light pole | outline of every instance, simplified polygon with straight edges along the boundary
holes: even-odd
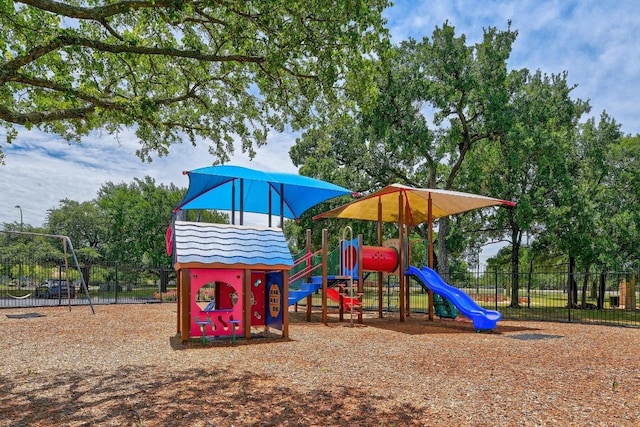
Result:
[[[16,208],[20,210],[20,231],[23,231],[23,216],[22,209],[20,205],[15,205],[15,209]],[[18,288],[21,289],[22,287],[21,281],[22,277],[22,262],[20,262],[19,269]]]
[[[23,231],[23,214],[22,209],[20,205],[17,205],[14,207],[20,210],[20,231]]]

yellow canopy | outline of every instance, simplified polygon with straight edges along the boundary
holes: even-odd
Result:
[[[513,202],[493,198],[474,194],[438,189],[421,189],[399,184],[393,184],[364,197],[342,206],[318,215],[312,219],[325,218],[346,218],[376,221],[380,219],[384,222],[399,222],[399,198],[403,197],[403,204],[407,209],[408,216],[404,221],[414,226],[428,221],[428,203],[431,198],[433,219],[460,213],[475,209],[498,205],[515,206]],[[381,203],[382,217],[379,219],[378,208]]]

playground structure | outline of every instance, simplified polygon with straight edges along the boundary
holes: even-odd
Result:
[[[230,337],[243,336],[247,340],[251,339],[251,326],[281,329],[283,337],[288,337],[288,317],[286,307],[282,302],[287,300],[288,287],[283,285],[288,282],[288,274],[293,264],[284,236],[279,229],[269,229],[221,224],[210,224],[176,221],[173,225],[173,240],[175,247],[175,267],[178,280],[178,292],[177,329],[184,342],[193,337],[200,336],[203,341],[208,337]],[[211,291],[207,296],[210,300],[202,303],[200,296],[205,289]]]
[[[500,312],[485,309],[476,303],[465,293],[445,283],[435,271],[425,266],[420,269],[411,265],[411,252],[409,243],[402,248],[398,247],[398,239],[386,240],[382,246],[367,246],[362,244],[362,235],[357,238],[348,240],[342,239],[340,243],[340,276],[327,275],[324,271],[321,277],[313,276],[311,281],[323,284],[321,288],[305,287],[300,293],[298,298],[289,302],[296,302],[316,291],[322,291],[322,322],[327,324],[327,305],[325,295],[339,304],[341,322],[345,310],[350,312],[353,322],[354,308],[358,318],[358,323],[362,323],[362,302],[364,273],[370,273],[389,274],[399,275],[400,270],[404,272],[406,286],[411,277],[426,290],[433,292],[435,310],[438,317],[456,318],[459,311],[471,320],[476,331],[493,330],[501,317]],[[377,289],[378,297],[378,315],[383,318],[383,280],[378,280]],[[352,294],[348,295],[341,288],[351,285],[347,289],[357,288],[356,297]],[[308,253],[299,258],[308,263],[316,254]],[[411,316],[408,293],[405,303],[407,315]],[[324,286],[335,282],[341,291]],[[323,259],[321,266],[326,265],[325,257],[326,249],[323,242]],[[310,263],[302,273],[315,269]],[[311,301],[307,301],[307,308],[310,309]]]
[[[328,253],[326,230],[323,231],[325,243],[320,251],[300,258],[298,265],[302,265],[302,272],[289,276],[294,264],[280,229],[175,221],[172,227],[172,244],[175,250],[174,268],[177,272],[179,290],[178,294],[177,329],[185,343],[189,338],[200,338],[204,344],[208,337],[230,337],[235,341],[236,336],[241,336],[248,340],[252,339],[251,328],[277,329],[282,331],[282,337],[288,337],[288,307],[321,290],[323,297],[323,321],[327,323],[327,298],[339,303],[341,321],[345,312],[349,313],[352,324],[355,318],[362,324],[362,272],[376,270],[391,272],[398,272],[398,251],[393,247],[374,247],[362,246],[361,237],[341,242],[343,256],[340,275],[327,275],[326,262],[313,266],[309,262],[314,255],[321,254],[325,260]],[[311,272],[319,267],[323,268],[322,276],[310,276]],[[290,289],[297,281],[298,289]],[[201,294],[208,294],[203,302]]]
[[[284,338],[288,337],[289,272],[294,265],[282,229],[270,227],[272,215],[279,215],[281,225],[285,217],[297,217],[307,209],[326,199],[350,193],[347,189],[322,181],[296,175],[264,172],[233,166],[216,166],[186,172],[190,181],[189,190],[174,211],[174,220],[166,232],[167,253],[173,257],[173,264],[177,274],[177,330],[183,342],[199,337],[204,343],[208,337],[231,337],[234,342],[238,335],[248,340],[252,338],[251,327],[280,329]],[[231,225],[188,222],[179,219],[180,211],[187,209],[219,209],[231,211]],[[244,226],[244,212],[251,212],[269,215],[269,228]],[[209,301],[202,301],[202,294],[208,294]],[[240,216],[236,226],[236,210]]]
[[[338,303],[339,313],[339,321],[343,320],[345,312],[349,314],[352,325],[355,317],[360,325],[363,319],[362,306],[363,286],[365,273],[376,272],[380,274],[397,274],[400,270],[400,252],[395,239],[387,240],[380,246],[365,246],[362,242],[362,235],[353,239],[351,228],[345,227],[338,249],[339,261],[337,274],[329,274],[327,268],[330,249],[327,245],[328,238],[326,228],[323,232],[321,249],[315,252],[310,252],[310,230],[307,230],[307,251],[296,262],[299,271],[291,275],[290,285],[298,289],[289,292],[289,305],[295,304],[306,297],[307,319],[311,317],[311,295],[316,292],[321,292],[322,300],[322,320],[326,325],[328,321],[328,299]],[[382,316],[382,291],[379,292],[380,314]],[[314,276],[310,274],[320,268],[322,274]],[[318,264],[312,261],[321,256],[321,260]]]
[[[350,193],[347,189],[304,177],[302,181],[285,174],[260,175],[257,171],[234,167],[213,167],[194,171],[187,194],[174,212],[184,209],[214,209],[231,207],[232,225],[194,223],[174,220],[167,233],[167,250],[173,256],[178,288],[177,330],[183,341],[199,338],[204,343],[208,337],[252,338],[251,328],[280,329],[283,339],[288,337],[288,308],[307,297],[307,318],[311,319],[311,295],[320,291],[322,300],[322,322],[328,324],[328,298],[337,301],[342,322],[345,311],[349,313],[351,322],[363,323],[362,302],[364,273],[376,273],[378,289],[378,316],[383,317],[383,274],[398,275],[400,292],[399,313],[401,322],[410,314],[409,279],[414,278],[429,292],[429,319],[433,320],[435,295],[439,295],[438,316],[455,317],[458,310],[471,319],[477,331],[494,329],[501,316],[497,311],[483,309],[464,293],[448,285],[429,267],[418,268],[410,265],[411,253],[408,237],[411,226],[425,217],[429,222],[429,265],[432,265],[432,194],[438,194],[437,190],[419,190],[397,184],[316,217],[341,217],[371,220],[370,213],[362,217],[362,210],[350,210],[352,205],[373,200],[377,205],[378,241],[376,246],[364,246],[361,235],[354,239],[348,226],[340,241],[340,272],[335,275],[328,275],[328,230],[323,230],[321,249],[313,253],[308,242],[306,253],[294,262],[281,229],[271,227],[271,214],[279,213],[282,221],[285,214],[294,217],[315,204],[330,198]],[[444,200],[452,205],[451,209],[440,208],[437,215],[442,216],[475,208],[511,203],[495,199],[462,193],[439,191]],[[249,207],[250,211],[269,215],[269,228],[243,226],[243,211]],[[382,222],[386,221],[398,221],[398,239],[382,241]],[[245,188],[254,188],[262,184],[268,196],[266,203],[256,203],[255,194],[248,200]],[[392,215],[384,212],[382,198],[391,195]],[[414,193],[428,196],[423,206],[415,207]],[[240,225],[235,224],[236,198],[239,202]],[[280,198],[279,206],[273,207],[272,198],[274,194]],[[231,201],[220,202],[220,194],[231,197]],[[460,202],[466,197],[473,201],[469,206]],[[321,256],[321,262],[314,265],[311,259]],[[309,194],[314,194],[314,204],[309,203]],[[296,203],[301,200],[305,202],[297,210]],[[210,297],[209,302],[201,297],[203,293]],[[225,184],[231,188],[219,192]],[[214,191],[221,193],[212,198]],[[245,174],[239,178],[233,174]],[[308,230],[307,242],[311,241]]]

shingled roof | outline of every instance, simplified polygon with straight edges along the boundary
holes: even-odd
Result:
[[[283,233],[281,229],[223,224],[176,221],[174,225],[175,257],[174,265],[177,269],[183,267],[230,268],[241,268],[279,270],[290,270],[294,263]]]

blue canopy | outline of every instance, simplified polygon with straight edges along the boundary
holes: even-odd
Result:
[[[351,193],[348,189],[317,179],[294,174],[260,171],[238,166],[221,165],[201,168],[185,172],[189,177],[189,189],[176,209],[211,209],[276,215],[297,219],[308,209],[326,200]]]

